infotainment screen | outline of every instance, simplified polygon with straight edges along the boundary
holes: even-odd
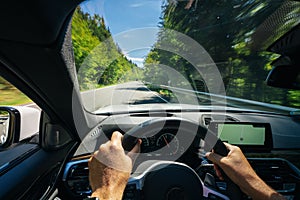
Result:
[[[236,145],[240,147],[245,150],[271,150],[272,146],[272,136],[270,124],[266,123],[259,123],[239,122],[211,122],[209,128],[215,135],[223,141],[232,144]]]

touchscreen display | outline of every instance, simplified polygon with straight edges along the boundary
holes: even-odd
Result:
[[[238,145],[240,147],[244,150],[251,151],[259,151],[263,150],[270,151],[273,147],[271,127],[269,123],[263,123],[241,122],[219,122],[215,121],[210,123],[209,130],[224,142],[227,142],[234,145]]]
[[[265,141],[265,131],[266,131],[264,126],[255,126],[252,124],[217,124],[217,136],[223,141],[225,141],[232,144],[241,145],[264,145]]]

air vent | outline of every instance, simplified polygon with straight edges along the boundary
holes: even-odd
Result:
[[[293,170],[285,160],[279,159],[265,159],[261,160],[257,159],[249,159],[249,161],[252,166],[255,170],[258,175],[269,185],[273,188],[278,191],[285,192],[294,192],[296,188],[296,187],[300,182],[300,178],[298,174]]]
[[[66,180],[66,183],[67,187],[70,191],[76,195],[84,196],[92,194],[91,193],[91,189],[89,185],[89,181],[88,176],[89,175],[88,164],[87,162],[82,162],[74,164],[68,169]]]
[[[88,163],[81,163],[83,164],[73,166],[70,170],[69,178],[76,178],[74,179],[84,178],[88,177],[88,172],[89,174],[88,167],[86,164]]]

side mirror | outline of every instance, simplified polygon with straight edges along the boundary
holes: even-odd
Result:
[[[19,140],[20,132],[20,115],[19,111],[12,107],[0,107],[0,147],[3,148],[9,147],[11,145]]]
[[[0,145],[4,145],[6,143],[8,135],[9,135],[8,132],[9,132],[8,127],[9,129],[10,116],[8,112],[6,111],[0,111]]]
[[[270,72],[266,80],[268,86],[283,88],[289,89],[293,89],[300,90],[300,67],[289,65],[280,65],[275,67],[270,71]]]
[[[40,117],[40,111],[34,108],[26,107],[18,107],[0,106],[0,151],[10,146],[15,143],[17,143],[22,140],[33,136],[38,134]]]

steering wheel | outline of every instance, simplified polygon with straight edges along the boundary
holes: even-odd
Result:
[[[203,198],[203,192],[207,193],[210,189],[204,186],[203,182],[192,168],[184,164],[173,161],[165,161],[149,160],[141,163],[132,175],[127,185],[139,191],[143,191],[143,195],[145,199],[192,199],[198,200]],[[204,150],[207,151],[214,149],[214,152],[224,156],[228,155],[228,150],[221,140],[220,140],[211,132],[208,129],[188,120],[177,118],[165,117],[167,118],[156,118],[140,124],[129,130],[123,137],[122,145],[125,151],[130,151],[134,146],[139,138],[152,136],[162,130],[176,129],[177,131],[176,136],[182,144],[187,146],[191,145],[195,138],[198,137],[205,141]],[[212,194],[224,199],[231,199],[236,200],[241,199],[241,192],[238,186],[236,185],[223,173],[227,186],[227,196],[213,190],[209,191]]]

